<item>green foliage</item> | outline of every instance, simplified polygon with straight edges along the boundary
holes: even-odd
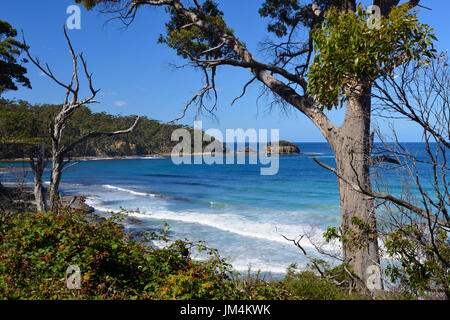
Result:
[[[360,249],[366,247],[368,242],[372,241],[378,234],[374,224],[365,222],[359,218],[354,215],[351,219],[351,228],[344,229],[340,227],[327,227],[326,233],[324,232],[323,236],[326,241],[329,242],[336,239],[343,243],[346,243],[350,245],[350,247]]]
[[[340,239],[342,233],[342,229],[339,227],[332,227],[328,226],[326,232],[324,232],[323,236],[326,241],[329,242],[334,239]]]
[[[89,10],[100,4],[111,3],[116,3],[116,4],[120,3],[121,0],[75,0],[75,3],[83,4],[84,7],[88,10]]]
[[[274,33],[278,37],[282,37],[288,35],[288,33],[300,23],[307,28],[312,28],[323,21],[323,17],[317,17],[312,10],[311,3],[303,4],[298,0],[266,0],[263,4],[258,13],[263,17],[272,19],[271,20],[267,27],[268,32]],[[333,6],[337,5],[339,1],[333,0],[319,0],[314,2],[320,11],[324,12]]]
[[[296,15],[300,8],[299,0],[266,0],[263,5],[259,11],[259,14],[263,17],[270,17],[273,21],[268,24],[267,31],[275,33],[279,37],[287,35],[289,26],[291,28],[297,24],[297,20]],[[311,14],[313,10],[308,10],[306,6],[302,9],[310,14]]]
[[[114,214],[106,219],[93,219],[79,210],[61,213],[25,214],[18,216],[2,216],[0,227],[1,244],[0,249],[0,298],[41,299],[71,299],[75,298],[94,299],[209,299],[222,297],[227,289],[229,281],[229,266],[222,260],[215,256],[215,251],[207,248],[201,244],[182,241],[176,241],[161,250],[152,246],[153,240],[168,241],[165,229],[158,232],[143,232],[136,234],[125,232],[120,223],[126,218],[121,214]],[[68,290],[65,284],[65,273],[68,265],[77,265],[81,268],[82,281],[80,290]],[[210,258],[202,262],[191,260],[190,253],[194,251],[205,251]]]
[[[434,295],[436,290],[447,295],[447,300],[450,296],[450,270],[449,266],[450,256],[450,244],[447,231],[437,226],[434,232],[434,245],[430,240],[427,230],[426,224],[416,224],[414,223],[395,230],[389,233],[384,241],[388,255],[396,260],[388,265],[385,272],[392,282],[396,282],[402,285],[413,294],[421,296]]]
[[[367,299],[370,298],[361,294],[350,294],[348,288],[344,286],[338,286],[337,283],[347,280],[343,274],[339,267],[326,271],[326,276],[335,280],[334,282],[320,277],[316,273],[311,270],[301,271],[296,271],[296,265],[292,265],[287,269],[287,274],[283,282],[283,284],[290,293],[298,299],[307,300],[339,300],[362,299]]]
[[[235,54],[232,48],[227,45],[223,45],[220,49],[213,50],[205,53],[208,49],[218,47],[222,44],[222,40],[217,37],[213,32],[202,29],[194,25],[184,17],[180,17],[173,8],[167,8],[168,11],[171,16],[170,20],[166,25],[167,32],[165,36],[160,35],[158,42],[166,44],[177,51],[177,54],[185,58],[189,57],[186,51],[195,58],[211,58],[215,59],[227,57],[228,58],[235,58]],[[233,34],[233,30],[228,28],[223,18],[223,13],[218,8],[218,4],[210,0],[206,0],[202,5],[200,9],[196,7],[192,7],[187,10],[196,13],[202,20],[212,24],[219,29],[229,34]]]
[[[28,156],[27,152],[36,146],[37,142],[43,140],[47,140],[47,146],[51,145],[48,128],[52,120],[60,109],[59,105],[32,105],[24,101],[13,101],[0,99],[0,142],[3,146],[0,150],[0,158],[20,158]],[[193,136],[193,129],[182,125],[171,125],[162,123],[142,116],[139,123],[134,132],[125,135],[109,137],[105,136],[90,140],[77,146],[69,155],[74,156],[115,156],[140,155],[171,152],[172,147],[179,142],[171,142],[171,135],[174,130],[180,128],[187,128]],[[68,145],[89,132],[96,131],[111,131],[122,130],[129,127],[135,120],[135,116],[117,116],[104,113],[93,113],[86,107],[82,107],[75,112],[67,123],[63,140],[63,145]]]
[[[7,90],[17,90],[16,82],[27,88],[32,88],[29,79],[25,77],[27,71],[17,60],[19,57],[24,46],[23,44],[15,39],[17,32],[8,22],[0,20],[0,95]],[[22,59],[21,63],[27,62],[26,59]]]
[[[186,261],[186,265],[175,273],[168,274],[160,280],[161,284],[152,298],[159,299],[196,299],[194,300],[204,299],[215,300],[228,298],[229,293],[232,292],[231,272],[230,266],[225,261],[218,257],[216,250],[209,249],[199,244],[198,251],[206,251],[215,258],[205,263],[201,263],[197,261]],[[175,245],[183,250],[186,250],[186,242],[177,241]],[[144,289],[147,290],[155,285],[151,283]]]
[[[283,300],[294,299],[290,292],[286,289],[281,280],[266,280],[262,278],[259,270],[253,275],[249,267],[248,274],[244,277],[235,277],[233,282],[232,291],[228,294],[232,299],[243,300]]]
[[[315,56],[309,71],[308,90],[321,106],[330,110],[342,104],[355,84],[363,84],[368,85],[380,75],[391,72],[398,66],[411,61],[426,63],[428,59],[434,57],[435,51],[432,41],[436,39],[429,25],[418,23],[417,12],[405,4],[394,8],[388,18],[380,17],[380,28],[369,28],[367,21],[370,17],[361,4],[356,13],[348,12],[341,12],[333,8],[328,11],[322,26],[312,31],[314,43]]]

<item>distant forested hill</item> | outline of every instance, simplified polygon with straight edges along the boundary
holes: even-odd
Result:
[[[45,139],[50,149],[49,126],[51,120],[61,107],[57,105],[33,105],[24,101],[15,101],[0,99],[0,159],[19,158],[27,157],[28,151],[32,148],[36,148],[36,142]],[[164,124],[159,121],[141,117],[140,121],[134,132],[128,134],[112,137],[101,137],[92,139],[76,147],[70,155],[75,157],[90,156],[118,156],[141,155],[170,152],[172,147],[178,142],[171,142],[171,133],[178,128],[188,128],[193,134],[193,129],[182,125],[172,125]],[[86,107],[82,107],[74,113],[65,130],[63,143],[67,145],[84,135],[92,131],[113,131],[125,129],[133,124],[136,116],[119,116],[103,113],[93,113]]]

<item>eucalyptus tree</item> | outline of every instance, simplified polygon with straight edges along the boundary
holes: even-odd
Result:
[[[0,20],[0,97],[5,91],[12,90],[18,90],[17,83],[24,87],[31,88],[31,84],[29,79],[24,75],[27,73],[27,69],[22,64],[28,62],[24,59],[18,61],[24,46],[22,43],[15,39],[17,35],[17,30],[12,27],[8,22]],[[0,189],[4,188],[3,187],[0,181]]]
[[[27,88],[31,88],[30,80],[24,75],[27,73],[27,69],[21,64],[28,62],[24,59],[18,60],[24,47],[24,44],[15,39],[17,35],[17,30],[12,27],[8,22],[0,20],[0,95],[7,90],[18,90],[17,83]]]
[[[320,131],[334,151],[340,191],[342,227],[344,233],[352,236],[350,241],[343,241],[343,256],[345,263],[351,266],[358,279],[358,286],[362,288],[369,277],[368,268],[379,263],[378,244],[376,233],[365,233],[366,227],[376,230],[373,199],[351,187],[351,183],[356,183],[371,191],[370,168],[374,162],[371,153],[373,141],[371,130],[371,87],[377,78],[413,61],[426,61],[434,55],[432,28],[418,21],[416,8],[420,4],[418,0],[400,4],[400,0],[374,0],[372,4],[378,6],[380,15],[374,15],[355,0],[320,0],[313,2],[294,0],[265,0],[259,11],[260,16],[269,20],[267,32],[274,35],[275,40],[267,43],[265,47],[272,54],[268,61],[262,61],[248,49],[243,39],[239,39],[227,23],[218,3],[208,0],[74,0],[89,9],[98,6],[104,11],[115,13],[128,25],[138,18],[136,14],[147,7],[164,7],[169,15],[165,34],[160,36],[159,41],[173,49],[192,66],[203,71],[205,83],[201,90],[186,104],[184,111],[194,104],[211,112],[216,108],[217,96],[215,77],[220,66],[247,69],[251,78],[244,86],[238,98],[244,95],[249,85],[258,81],[273,97],[273,101],[296,109],[310,120]],[[344,123],[338,126],[329,119],[327,112],[346,106]],[[236,11],[241,9],[236,1]],[[212,100],[204,99],[212,95]]]

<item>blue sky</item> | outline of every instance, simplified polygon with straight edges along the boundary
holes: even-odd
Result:
[[[95,112],[104,111],[114,114],[137,114],[164,121],[169,121],[180,116],[186,102],[202,87],[201,73],[189,68],[178,69],[171,66],[184,64],[171,48],[156,43],[159,35],[164,32],[164,26],[167,16],[163,8],[144,8],[133,23],[126,31],[118,20],[107,23],[107,17],[95,10],[88,12],[82,8],[81,30],[69,30],[69,35],[76,50],[84,53],[93,76],[95,87],[102,89],[98,99],[101,103],[90,107]],[[261,88],[259,84],[252,85],[244,98],[232,106],[231,101],[241,93],[242,87],[251,77],[249,71],[230,67],[224,67],[219,70],[217,81],[219,100],[216,120],[201,115],[196,119],[203,120],[203,128],[218,128],[224,132],[226,128],[275,128],[280,129],[280,138],[293,141],[310,142],[320,142],[324,140],[320,133],[306,117],[294,110],[286,114],[275,108],[269,113],[265,97],[257,100]],[[71,61],[62,30],[68,16],[66,9],[75,2],[69,0],[17,0],[3,2],[0,8],[0,19],[10,22],[16,29],[24,31],[27,42],[31,47],[32,54],[39,57],[42,62],[48,62],[57,77],[62,80],[69,81],[72,71]],[[220,7],[224,13],[228,25],[234,29],[236,34],[260,60],[264,61],[259,44],[267,37],[265,21],[259,17],[257,12],[263,0],[248,0],[244,1],[222,0]],[[28,74],[34,89],[22,89],[4,94],[4,98],[25,100],[35,103],[61,103],[64,97],[64,91],[43,75],[33,66],[28,64]],[[437,51],[449,49],[450,45],[449,22],[450,0],[421,0],[422,5],[430,7],[432,11],[421,9],[420,20],[434,27],[438,40]],[[395,121],[401,141],[420,141],[420,132],[409,123],[402,121]],[[192,125],[196,115],[194,106],[180,123]],[[332,111],[329,116],[338,125],[343,119],[343,111]]]

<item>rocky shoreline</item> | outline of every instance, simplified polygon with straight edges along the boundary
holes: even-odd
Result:
[[[137,159],[144,159],[159,158],[163,156],[159,154],[148,154],[150,155],[130,156],[118,156],[114,157],[100,156],[75,157],[71,157],[70,160],[75,161],[86,161],[107,160],[116,160]],[[12,158],[10,159],[0,159],[0,163],[11,162],[26,162],[31,161],[27,158]],[[0,171],[6,171],[5,168],[0,167]],[[67,160],[69,159],[64,159]]]
[[[27,211],[36,211],[36,206],[32,187],[16,186],[3,186],[0,190],[0,209],[6,211],[14,212]],[[73,210],[83,209],[87,213],[92,215],[96,209],[84,203],[84,197],[79,195],[66,195],[61,197],[61,203],[62,207],[69,207]]]

